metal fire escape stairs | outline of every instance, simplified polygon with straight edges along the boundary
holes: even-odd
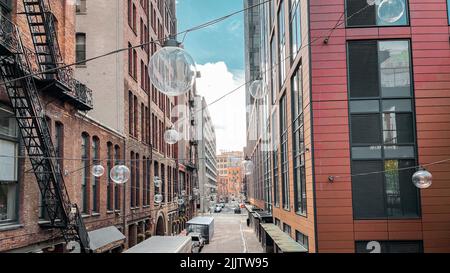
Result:
[[[36,71],[45,71],[63,64],[57,40],[53,17],[47,4],[42,0],[23,0],[26,15],[29,25],[35,49],[34,54],[24,47],[18,28],[5,17],[0,17],[0,74],[11,103],[20,131],[24,145],[27,151],[41,194],[43,203],[48,214],[48,228],[60,229],[66,242],[79,242],[81,252],[89,252],[89,237],[77,204],[71,203],[60,167],[57,158],[43,108],[38,93],[36,81],[53,79],[65,85],[71,81],[65,77],[64,71],[57,71],[43,75],[40,79],[30,76],[36,70],[31,61],[33,56],[38,67]],[[67,88],[71,88],[69,83]]]

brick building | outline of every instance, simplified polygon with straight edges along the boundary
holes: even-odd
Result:
[[[242,164],[243,158],[243,152],[223,152],[217,156],[218,187],[217,194],[220,200],[227,202],[231,200],[240,201],[242,196],[243,190],[242,184],[243,184]]]
[[[83,217],[88,231],[95,232],[102,228],[110,229],[119,220],[118,215],[106,211],[107,196],[106,191],[110,186],[104,178],[96,179],[90,174],[90,167],[96,159],[103,158],[113,150],[120,151],[124,144],[123,136],[118,132],[91,118],[88,113],[92,108],[92,91],[81,82],[73,81],[71,70],[63,70],[65,78],[59,74],[52,80],[53,74],[34,77],[45,122],[45,130],[41,129],[43,134],[48,130],[55,153],[59,171],[63,177],[63,183],[73,204],[86,204],[79,208],[90,213]],[[58,229],[49,228],[50,218],[40,190],[31,164],[27,156],[27,147],[20,135],[25,136],[19,128],[11,102],[3,85],[0,88],[1,145],[2,165],[13,167],[1,171],[0,186],[0,201],[2,208],[0,212],[0,251],[37,252],[65,251],[63,237]],[[1,37],[2,57],[9,56],[10,52],[6,50],[11,41],[18,38],[7,31],[15,28],[13,24],[17,26],[17,33],[23,41],[23,52],[27,52],[32,71],[43,71],[37,52],[43,52],[47,44],[36,47],[38,40],[33,43],[30,25],[26,19],[37,20],[40,9],[27,1],[2,1],[0,2],[1,10]],[[68,64],[75,61],[75,6],[67,4],[66,1],[52,1],[51,14],[55,31],[58,50],[62,62]],[[111,240],[107,245],[92,245],[94,251],[120,251],[125,238],[113,228]],[[28,11],[36,11],[36,17],[30,18],[24,14],[24,3],[28,4]],[[49,8],[48,2],[44,1],[41,7]],[[40,27],[36,20],[33,32]],[[80,171],[80,166],[88,166],[84,171]],[[91,236],[92,243],[96,241],[95,234]],[[4,69],[2,80],[7,80]],[[45,54],[45,59],[51,58]],[[2,69],[6,67],[4,61]],[[82,186],[85,190],[83,196]]]
[[[195,214],[192,195],[195,164],[195,159],[186,155],[193,148],[188,140],[169,146],[164,140],[165,131],[175,125],[180,116],[172,109],[185,105],[189,110],[189,100],[196,94],[194,89],[187,94],[176,98],[167,96],[159,92],[150,82],[148,75],[148,64],[151,56],[160,48],[166,38],[176,33],[176,22],[175,1],[139,1],[135,0],[115,1],[103,0],[99,1],[83,1],[77,13],[76,37],[79,49],[77,53],[80,57],[91,57],[120,48],[133,47],[140,44],[151,43],[146,46],[131,49],[127,52],[79,66],[76,74],[88,83],[93,85],[95,101],[108,102],[108,107],[94,107],[92,114],[93,118],[106,124],[123,135],[125,140],[124,156],[126,165],[131,166],[132,176],[125,190],[126,202],[120,202],[120,211],[125,210],[126,219],[122,220],[128,243],[126,247],[131,247],[151,235],[167,235],[178,234],[184,227],[186,221]],[[162,180],[161,188],[155,187],[153,181],[156,176]],[[154,198],[157,193],[163,196],[162,203],[156,203]],[[185,197],[186,202],[179,205],[177,200]],[[105,19],[101,24],[97,24],[99,16]],[[193,163],[193,168],[186,167],[189,163]],[[186,193],[182,198],[181,193]]]
[[[448,252],[450,248],[448,173],[446,163],[426,167],[433,175],[433,186],[419,190],[412,184],[411,177],[419,166],[450,158],[450,142],[447,132],[450,128],[448,67],[450,58],[448,1],[400,0],[396,2],[403,12],[390,18],[383,17],[384,0],[371,6],[364,0],[341,0],[319,1],[275,0],[245,17],[252,25],[246,33],[248,41],[259,38],[261,46],[257,54],[248,55],[247,64],[255,64],[254,57],[260,60],[259,76],[267,83],[269,91],[266,97],[253,103],[248,122],[262,129],[253,138],[251,125],[246,153],[255,163],[255,171],[248,179],[247,192],[252,205],[269,213],[275,225],[297,242],[307,252],[368,252],[372,250],[369,242],[377,240],[382,252]],[[263,238],[274,231],[269,223],[257,227]],[[268,250],[283,251],[272,241],[263,239]],[[248,6],[259,1],[244,1]],[[259,113],[265,117],[257,122]],[[253,71],[255,66],[246,68]]]

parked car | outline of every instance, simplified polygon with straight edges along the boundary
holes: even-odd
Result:
[[[236,214],[241,214],[241,208],[239,207],[235,207],[234,212]]]
[[[225,208],[225,203],[220,203],[221,208]]]
[[[223,209],[219,206],[216,206],[214,212],[216,213],[220,213],[222,210]]]
[[[199,233],[190,233],[190,235],[192,239],[192,253],[200,253],[201,251],[201,250],[205,244],[206,241],[204,237]]]

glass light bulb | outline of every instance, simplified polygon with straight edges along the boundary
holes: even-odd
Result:
[[[181,196],[185,196],[186,195],[186,191],[184,190],[181,191]]]
[[[160,49],[151,57],[149,65],[149,76],[152,83],[159,91],[169,96],[179,96],[184,94],[190,90],[194,84],[197,72],[194,60],[184,49],[178,47],[168,46]]]
[[[432,174],[426,170],[420,170],[413,174],[412,179],[413,184],[418,188],[423,189],[429,188],[432,184]]]
[[[162,180],[158,177],[155,177],[154,180],[154,186],[158,188],[160,188],[162,184]]]
[[[264,81],[262,80],[256,80],[252,82],[249,88],[250,95],[256,99],[262,99],[267,93],[267,87]]]
[[[130,171],[128,167],[124,165],[117,165],[112,168],[110,172],[110,177],[113,182],[117,184],[123,184],[127,182],[130,178]]]
[[[254,165],[252,161],[248,160],[244,160],[243,163],[243,170],[245,175],[251,175],[253,171],[254,167]]]
[[[160,194],[156,194],[154,197],[154,202],[158,204],[162,202],[163,200],[163,196]]]
[[[405,5],[403,1],[404,0],[383,0],[378,6],[378,17],[385,22],[390,23],[394,23],[398,21],[404,15],[405,11]]]
[[[367,0],[367,4],[370,6],[375,5],[373,4],[379,5],[381,2],[381,0]]]
[[[164,135],[164,139],[167,144],[171,145],[176,144],[179,140],[179,132],[174,129],[167,129]]]
[[[94,165],[92,168],[91,172],[94,177],[99,177],[103,176],[103,175],[105,172],[105,170],[103,166],[101,165]]]
[[[177,201],[177,202],[179,205],[183,205],[184,203],[184,199],[183,198],[179,198]]]

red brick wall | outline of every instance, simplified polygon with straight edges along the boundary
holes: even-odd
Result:
[[[407,38],[412,40],[412,57],[415,91],[419,162],[423,164],[450,158],[450,142],[449,137],[450,123],[450,50],[446,0],[410,0],[410,26],[400,27],[382,27],[346,29],[341,26],[334,31],[326,46],[321,38],[312,45],[312,79],[314,139],[315,175],[317,212],[318,252],[354,252],[355,240],[423,240],[425,252],[448,252],[450,248],[450,187],[447,182],[450,174],[446,164],[437,165],[429,168],[434,177],[432,188],[421,190],[422,218],[417,220],[397,220],[353,221],[352,204],[351,179],[347,178],[337,179],[333,184],[329,184],[327,178],[331,175],[350,175],[350,159],[347,91],[346,39],[370,39]],[[326,36],[344,11],[344,0],[326,0],[324,1],[309,1],[311,6],[311,39]]]

